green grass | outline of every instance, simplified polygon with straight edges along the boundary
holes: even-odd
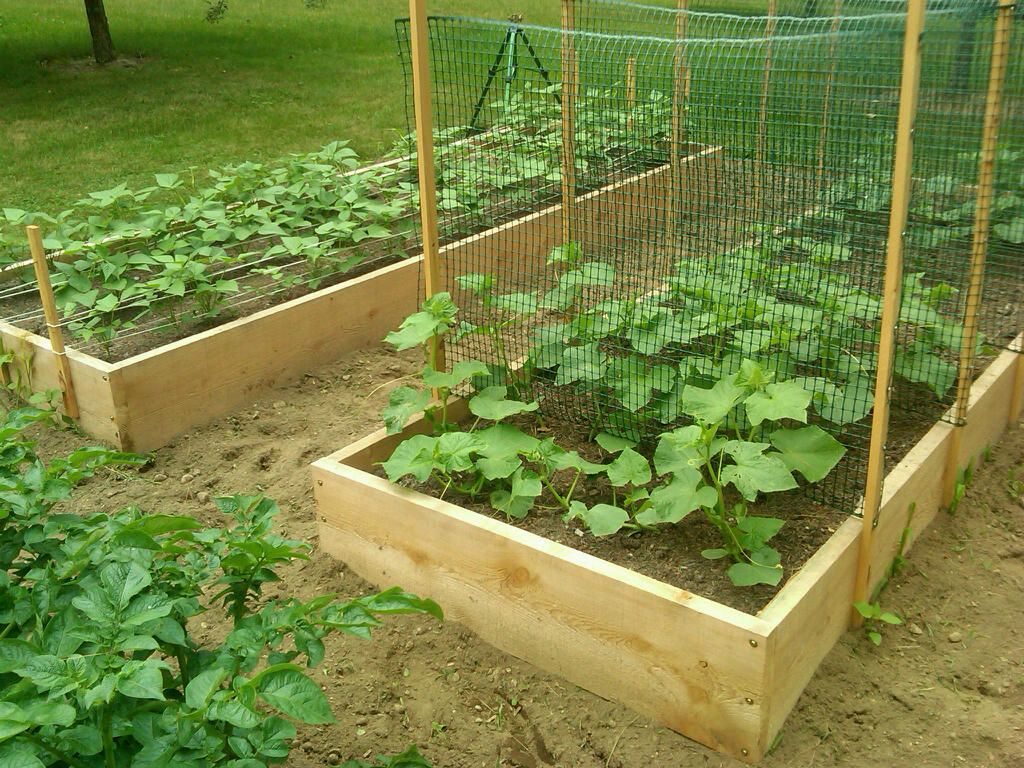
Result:
[[[404,89],[394,41],[393,18],[407,14],[406,0],[329,0],[321,10],[307,10],[301,0],[232,0],[228,16],[218,24],[205,23],[203,0],[106,0],[113,38],[120,55],[139,59],[98,69],[89,63],[90,41],[81,0],[44,3],[0,0],[0,206],[57,212],[89,191],[107,188],[122,181],[139,186],[149,183],[152,173],[279,157],[290,152],[310,151],[334,139],[348,139],[364,158],[381,154],[405,127]],[[558,0],[429,0],[430,12],[502,17],[518,11],[537,23],[558,22]]]

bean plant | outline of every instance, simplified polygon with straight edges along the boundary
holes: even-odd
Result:
[[[386,616],[421,612],[441,618],[437,605],[396,588],[350,601],[329,593],[304,600],[288,596],[268,600],[262,593],[266,584],[278,581],[280,568],[308,557],[308,546],[271,533],[277,505],[263,496],[230,496],[216,501],[229,523],[223,528],[208,528],[187,515],[147,514],[133,507],[111,514],[70,511],[73,487],[105,465],[138,463],[144,459],[90,447],[48,464],[41,460],[22,430],[49,417],[43,410],[12,410],[0,424],[0,556],[6,568],[0,578],[0,766],[95,768],[175,766],[189,767],[258,768],[284,762],[296,737],[296,723],[325,724],[335,721],[327,697],[310,672],[325,659],[325,640],[338,632],[366,639]],[[350,768],[415,768],[429,765],[412,746],[404,754],[367,763],[355,759],[344,764]],[[200,637],[196,634],[198,620],[226,629],[223,638]]]

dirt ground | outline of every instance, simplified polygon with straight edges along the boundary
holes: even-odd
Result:
[[[1024,766],[1024,429],[1017,425],[992,452],[955,515],[942,514],[910,554],[908,564],[883,595],[882,605],[907,619],[903,626],[886,628],[881,648],[874,648],[860,632],[849,632],[829,655],[790,716],[775,749],[762,763],[769,768],[809,768],[813,766]],[[303,730],[288,767],[305,768],[398,751],[415,742],[437,768],[545,768],[732,767],[742,765],[710,751],[622,707],[595,696],[486,645],[458,624],[410,617],[391,622],[369,642],[346,638],[332,641],[318,674],[335,707],[337,725]],[[302,380],[272,392],[239,413],[192,432],[156,453],[154,466],[142,474],[112,473],[88,483],[77,496],[79,509],[110,509],[132,504],[154,512],[186,512],[219,525],[211,495],[261,491],[279,501],[281,533],[317,543],[308,463],[373,430],[389,389],[418,368],[416,358],[369,350],[305,375]],[[370,590],[367,584],[324,555],[293,569],[270,595],[333,592],[354,595]],[[86,441],[78,435],[49,431],[39,437],[45,453],[65,451]]]

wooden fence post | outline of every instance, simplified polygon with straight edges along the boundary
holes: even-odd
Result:
[[[574,37],[575,27],[575,0],[561,0],[561,20],[562,30],[561,53],[561,67],[562,91],[561,95],[562,139],[561,173],[562,177],[562,244],[567,244],[572,240],[574,231],[576,184],[575,150],[576,109],[578,82],[578,64]]]
[[[440,277],[438,224],[434,156],[433,120],[429,52],[429,33],[427,23],[426,0],[409,0],[411,49],[417,154],[417,164],[423,249],[425,292],[427,298],[443,290]],[[430,343],[428,352],[431,366],[437,371],[446,370],[445,357],[442,339],[436,336]]]
[[[762,85],[762,90],[758,121],[755,155],[755,183],[753,207],[756,213],[763,221],[764,217],[763,207],[767,183],[766,161],[767,147],[767,123],[774,49],[773,42],[777,25],[777,0],[769,0],[768,4],[765,33],[766,47]]]
[[[835,0],[834,4],[829,49],[829,70],[825,85],[822,121],[818,147],[817,180],[817,186],[820,192],[824,179],[825,161],[827,152],[828,126],[830,115],[830,105],[836,72],[836,60],[837,38],[841,22],[842,0]]]
[[[683,145],[686,140],[685,122],[686,106],[689,96],[689,86],[690,80],[684,43],[687,37],[689,16],[688,7],[688,0],[677,0],[675,31],[676,46],[673,62],[673,85],[670,148],[670,193],[668,197],[669,211],[668,222],[670,235],[674,237],[678,230],[682,207],[683,167],[682,159]]]
[[[953,500],[960,470],[959,460],[961,433],[967,415],[975,360],[976,340],[990,230],[1000,123],[1003,106],[1003,89],[1006,75],[1015,6],[1014,0],[1001,0],[996,12],[980,154],[968,284],[963,323],[956,396],[952,411],[955,428],[944,476],[943,501],[948,506]]]
[[[893,367],[896,325],[899,319],[902,284],[904,239],[908,216],[912,178],[913,134],[917,111],[921,64],[921,38],[924,26],[926,0],[908,0],[892,181],[892,198],[889,223],[877,368],[859,550],[859,557],[854,586],[854,601],[868,600],[871,578],[870,570],[874,527],[882,498],[885,462],[885,446],[888,432],[890,389]],[[851,623],[859,627],[864,619],[854,609],[851,613]]]
[[[31,225],[26,228],[39,293],[43,309],[52,350],[57,359],[58,367],[58,379],[62,393],[65,412],[72,419],[79,419],[79,409],[73,383],[70,366],[65,347],[49,273],[49,269],[39,227],[35,225]]]
[[[634,111],[636,107],[637,92],[636,69],[636,57],[627,57],[625,83],[627,110],[628,115],[627,120],[627,130],[632,130],[634,123]]]

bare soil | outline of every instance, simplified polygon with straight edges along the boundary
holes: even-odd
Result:
[[[1024,473],[1024,428],[1017,424],[979,470],[956,515],[941,514],[910,554],[908,564],[882,596],[883,605],[906,618],[904,626],[886,628],[881,648],[874,648],[860,632],[849,632],[827,658],[790,717],[776,747],[763,763],[767,768],[860,767],[1011,767],[1024,765]],[[415,742],[438,768],[647,768],[738,768],[741,764],[714,753],[622,707],[602,699],[484,644],[460,625],[413,617],[390,622],[370,643],[346,637],[329,642],[327,659],[317,673],[335,706],[337,725],[303,729],[288,767],[310,768],[402,749]],[[278,389],[234,415],[193,431],[156,453],[154,465],[145,473],[109,473],[88,483],[77,497],[78,510],[115,509],[132,503],[152,512],[189,513],[213,524],[223,523],[209,495],[263,491],[282,505],[278,527],[285,535],[317,543],[308,463],[375,429],[387,392],[420,367],[417,358],[369,350],[308,373],[299,381]],[[365,593],[371,587],[329,557],[315,553],[311,561],[291,569],[270,594]],[[46,453],[65,452],[86,441],[76,434],[47,431],[38,436]],[[199,632],[214,637],[223,629],[210,622]]]

